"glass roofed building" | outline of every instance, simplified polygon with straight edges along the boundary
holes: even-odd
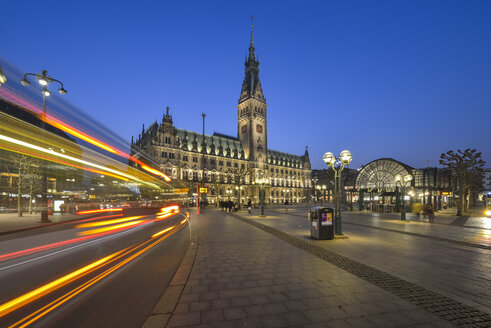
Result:
[[[148,158],[158,162],[164,172],[174,179],[178,179],[185,183],[191,198],[196,191],[197,184],[208,187],[207,200],[212,203],[229,199],[243,204],[250,200],[258,205],[260,189],[265,190],[265,203],[295,203],[307,201],[310,193],[311,181],[311,167],[308,150],[300,156],[269,149],[267,141],[267,105],[259,78],[259,62],[255,56],[255,50],[251,31],[251,38],[248,57],[245,62],[245,75],[237,108],[238,119],[237,124],[238,132],[236,137],[217,133],[208,136],[201,133],[175,127],[168,106],[161,123],[155,122],[141,133],[136,141],[132,141],[132,152],[135,157]]]

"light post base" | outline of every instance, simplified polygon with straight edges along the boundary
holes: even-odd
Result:
[[[336,240],[337,239],[348,239],[350,238],[346,235],[342,234],[335,234],[333,238]]]

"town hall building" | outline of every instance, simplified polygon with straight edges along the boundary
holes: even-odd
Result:
[[[308,201],[311,187],[311,166],[307,148],[302,156],[268,149],[267,118],[268,109],[259,77],[259,62],[256,58],[251,25],[251,37],[248,56],[245,62],[245,74],[237,107],[237,136],[229,136],[216,132],[212,135],[182,129],[175,126],[168,106],[160,124],[156,121],[146,129],[144,128],[136,141],[132,141],[132,155],[138,158],[150,157],[169,176],[175,180],[181,180],[189,190],[189,196],[192,200],[198,184],[207,188],[206,200],[211,203],[229,199],[243,204],[250,200],[256,204],[260,202],[260,193],[264,193],[265,203],[298,203]]]

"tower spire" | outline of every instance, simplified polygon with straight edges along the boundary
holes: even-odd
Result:
[[[251,39],[250,43],[252,46],[254,42],[253,41],[253,17],[251,14]]]
[[[255,60],[254,50],[255,50],[254,46],[253,37],[253,16],[251,16],[251,37],[249,51],[249,56],[248,60]]]

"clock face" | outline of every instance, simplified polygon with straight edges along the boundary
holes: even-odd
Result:
[[[245,133],[247,130],[247,125],[243,125],[242,128],[242,133]]]
[[[262,125],[258,124],[257,123],[256,129],[258,133],[262,133]]]

